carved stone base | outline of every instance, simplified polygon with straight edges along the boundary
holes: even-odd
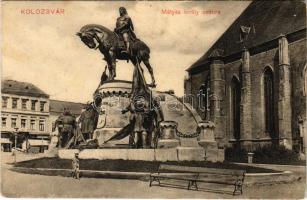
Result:
[[[157,148],[174,148],[180,145],[179,140],[175,139],[159,139],[158,142]]]
[[[198,143],[197,138],[180,138],[180,146],[183,147],[198,147],[198,148],[200,147]]]
[[[216,141],[208,140],[200,140],[199,139],[198,144],[204,148],[205,149],[216,149],[218,148],[217,143]]]
[[[222,162],[224,161],[224,149],[219,149],[216,141],[208,140],[201,140],[198,142],[200,146],[202,146],[205,152],[204,159],[208,161],[217,162],[217,161]]]

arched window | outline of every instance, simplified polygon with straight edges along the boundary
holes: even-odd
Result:
[[[204,114],[203,117],[205,120],[209,120],[210,110],[210,79],[209,74],[204,84],[202,84],[199,91],[200,97],[200,102],[199,104],[200,108]]]
[[[275,114],[274,109],[274,75],[272,70],[268,67],[266,67],[264,71],[263,79],[264,83],[264,107],[265,127],[265,131],[270,134],[271,138],[274,134],[274,118]]]
[[[303,78],[304,82],[303,87],[304,93],[303,91],[304,96],[307,96],[307,65],[306,65],[303,72],[304,80]]]
[[[234,139],[236,139],[238,142],[240,139],[240,111],[241,93],[241,85],[237,77],[233,77],[231,84],[231,123],[232,131]]]

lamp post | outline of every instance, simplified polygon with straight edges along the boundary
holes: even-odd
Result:
[[[14,152],[13,156],[14,154],[14,164],[16,164],[16,160],[17,148],[17,143],[18,129],[20,128],[16,127],[13,129],[15,129],[14,133],[15,145],[14,144],[15,147]]]

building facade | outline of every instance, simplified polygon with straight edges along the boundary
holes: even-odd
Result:
[[[2,101],[1,126],[2,148],[6,149],[9,148],[10,142],[8,138],[12,137],[11,133],[18,132],[18,140],[17,144],[16,144],[18,148],[25,148],[24,145],[28,145],[32,143],[32,146],[48,146],[49,130],[49,126],[48,122],[49,118],[49,103],[50,105],[49,95],[44,92],[34,85],[29,83],[15,81],[13,80],[4,80],[2,82],[1,93]],[[23,142],[27,141],[27,143]]]
[[[1,87],[1,96],[2,100],[1,105],[1,145],[2,151],[11,151],[12,147],[15,147],[15,133],[17,133],[16,141],[16,147],[23,150],[31,148],[35,151],[42,152],[47,149],[50,141],[50,134],[52,131],[53,125],[55,121],[63,112],[64,108],[69,109],[76,117],[80,115],[84,104],[64,101],[51,100],[47,94],[36,86],[30,83],[16,81],[14,80],[3,80]]]
[[[81,103],[72,102],[56,100],[50,100],[50,113],[49,120],[50,128],[49,132],[52,132],[53,127],[54,129],[55,122],[62,113],[63,113],[64,109],[64,108],[68,109],[73,116],[77,118],[77,117],[81,115],[82,110],[85,106],[85,104]]]
[[[221,147],[240,147],[252,149],[265,145],[282,145],[289,149],[296,149],[304,152],[304,139],[306,142],[306,103],[307,76],[306,69],[306,7],[303,1],[253,1],[205,54],[191,66],[187,69],[188,75],[185,79],[185,94],[186,100],[193,105],[204,120],[209,120],[215,123],[215,137]]]

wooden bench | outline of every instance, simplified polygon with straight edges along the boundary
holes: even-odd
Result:
[[[241,194],[243,193],[242,188],[246,171],[244,170],[221,169],[213,168],[194,167],[182,166],[169,165],[161,164],[159,167],[158,172],[150,174],[150,188],[153,182],[157,182],[160,186],[160,180],[165,179],[183,180],[188,181],[187,189],[189,190],[193,187],[198,190],[197,182],[204,182],[217,184],[234,185],[233,196],[238,190]],[[167,172],[172,172],[189,173],[187,174],[182,174],[174,173],[176,174],[166,173]]]

